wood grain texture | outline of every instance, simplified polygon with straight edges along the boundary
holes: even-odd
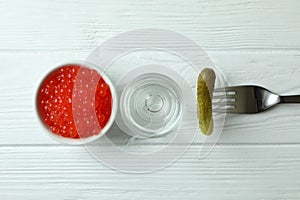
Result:
[[[0,85],[0,144],[10,145],[35,144],[57,144],[43,132],[37,123],[37,119],[34,112],[34,96],[38,85],[42,77],[52,68],[59,64],[67,62],[71,60],[84,59],[88,53],[84,52],[76,52],[72,53],[0,53],[0,61],[2,59],[1,70],[6,73],[1,74]],[[298,65],[300,58],[299,54],[291,52],[282,54],[278,53],[276,54],[262,53],[257,54],[249,53],[231,53],[209,52],[216,65],[223,73],[226,78],[229,85],[250,84],[257,84],[262,85],[277,93],[284,94],[293,94],[300,93],[300,72]],[[267,112],[256,115],[228,115],[224,130],[219,142],[222,144],[232,144],[251,143],[255,144],[286,143],[300,144],[300,112],[299,105],[280,105],[275,108]],[[114,126],[110,134],[117,138],[118,136],[118,129]],[[29,76],[22,76],[27,73]]]
[[[268,112],[256,115],[228,115],[224,129],[218,144],[210,155],[204,160],[197,159],[200,147],[198,138],[189,151],[170,167],[153,173],[145,174],[127,174],[118,172],[105,167],[92,158],[82,147],[76,147],[60,145],[44,134],[38,125],[33,110],[33,100],[37,85],[43,75],[55,66],[72,60],[85,59],[90,51],[98,44],[115,35],[127,31],[140,28],[163,28],[180,32],[195,41],[206,49],[218,68],[223,71],[229,85],[250,84],[262,85],[275,92],[286,95],[300,93],[300,42],[299,38],[300,28],[299,0],[223,0],[219,1],[197,0],[184,1],[136,0],[123,1],[119,0],[78,0],[48,1],[30,0],[26,1],[18,0],[7,1],[0,0],[0,172],[0,199],[123,199],[240,199],[300,199],[300,133],[300,110],[298,105],[281,105]],[[165,144],[159,141],[142,141],[132,148],[155,148]],[[119,144],[123,144],[117,128],[113,127],[110,134]]]
[[[79,147],[47,146],[25,147],[0,147],[0,157],[1,161],[0,172],[0,199],[40,199],[41,195],[50,199],[170,199],[271,199],[300,199],[299,184],[299,178],[300,147],[292,145],[286,146],[282,145],[256,146],[241,145],[217,146],[212,154],[202,161],[196,158],[200,146],[194,146],[181,158],[170,167],[156,172],[144,174],[129,174],[117,172],[106,167],[94,160],[86,151]]]
[[[170,1],[150,0],[134,0],[124,1],[118,0],[86,1],[82,0],[76,1],[42,1],[34,0],[26,1],[18,0],[10,1],[0,0],[0,21],[1,29],[0,38],[1,50],[36,50],[40,51],[67,50],[80,50],[93,47],[98,43],[114,35],[122,32],[139,28],[163,28],[180,32],[193,39],[209,50],[253,50],[274,51],[290,49],[299,51],[300,42],[298,38],[300,28],[300,14],[298,10],[300,4],[298,0],[277,1],[267,0],[262,1],[236,0],[209,1],[205,0],[191,0],[187,2],[180,0]]]

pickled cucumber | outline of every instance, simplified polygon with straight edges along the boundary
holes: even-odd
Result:
[[[201,72],[198,77],[197,92],[197,112],[198,116],[199,126],[203,134],[208,135],[210,135],[213,131],[213,126],[212,105],[212,95],[215,83],[216,76],[214,70],[213,70],[209,68],[204,68]]]

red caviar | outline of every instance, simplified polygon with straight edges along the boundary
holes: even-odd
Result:
[[[84,138],[99,134],[101,130],[107,123],[111,115],[112,109],[112,96],[111,91],[108,85],[96,70],[74,64],[58,68],[51,72],[43,81],[38,91],[37,102],[39,115],[45,125],[55,134],[71,138]]]

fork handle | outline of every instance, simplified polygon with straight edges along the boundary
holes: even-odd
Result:
[[[300,103],[300,95],[294,95],[290,96],[280,96],[280,102],[283,103]]]

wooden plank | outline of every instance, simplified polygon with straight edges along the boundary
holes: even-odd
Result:
[[[199,136],[189,151],[171,166],[157,172],[142,174],[128,174],[115,171],[103,166],[93,158],[81,147],[59,145],[40,130],[36,122],[36,117],[33,112],[33,98],[38,82],[43,75],[55,65],[71,60],[84,59],[96,44],[122,32],[139,28],[165,28],[180,32],[203,46],[223,72],[229,85],[246,84],[259,84],[281,94],[293,94],[300,93],[299,46],[300,14],[298,10],[300,2],[296,0],[276,1],[267,0],[263,1],[233,0],[214,1],[196,0],[187,1],[131,0],[127,1],[111,0],[42,1],[34,0],[24,1],[18,0],[10,1],[0,0],[0,61],[0,199],[132,199],[253,199],[300,199],[299,183],[300,179],[300,151],[299,118],[298,105],[282,105],[271,111],[257,115],[229,115],[225,127],[218,144],[207,158],[201,161],[197,157],[201,147],[199,144],[203,138]],[[131,150],[162,148],[166,143],[158,139],[142,141],[130,146]],[[117,143],[124,148],[124,137],[120,137],[118,129],[114,126],[109,135]],[[136,166],[123,159],[129,165]],[[172,144],[176,147],[183,144]]]
[[[57,143],[44,134],[37,123],[35,115],[33,111],[33,99],[38,83],[43,75],[56,65],[71,60],[83,59],[87,56],[87,52],[74,52],[72,53],[1,53],[0,58],[1,62],[0,75],[0,144],[55,144]],[[215,52],[209,52],[217,67],[222,70],[227,80],[229,85],[248,84],[259,84],[281,94],[293,94],[300,93],[300,72],[298,65],[300,57],[298,53],[293,52],[279,53],[245,53],[229,52],[225,53]],[[224,131],[219,141],[221,143],[255,143],[300,143],[300,136],[299,132],[300,126],[299,120],[300,116],[298,109],[299,105],[280,105],[268,112],[256,115],[228,115]],[[118,130],[115,126],[111,132],[112,137],[118,138],[119,134]]]
[[[195,145],[186,154],[171,166],[159,171],[143,174],[133,174],[123,173],[109,169],[96,161],[83,149],[79,147],[45,146],[23,147],[0,147],[0,195],[1,199],[38,199],[42,197],[64,199],[105,199],[109,198],[116,199],[193,199],[205,198],[214,199],[299,199],[300,165],[300,145],[294,145],[239,145],[217,146],[208,158],[201,160],[197,158],[199,146]]]
[[[216,1],[192,0],[188,2],[177,0],[171,2],[155,0],[138,0],[122,1],[118,0],[88,1],[83,0],[73,1],[40,1],[36,0],[24,1],[10,1],[0,0],[0,22],[1,28],[0,37],[1,51],[24,50],[51,51],[92,49],[98,43],[112,36],[122,32],[139,28],[163,28],[180,32],[195,40],[209,50],[251,50],[255,49],[273,51],[290,49],[299,51],[300,42],[298,38],[300,26],[299,0],[277,1],[267,0],[263,1],[231,0]]]

